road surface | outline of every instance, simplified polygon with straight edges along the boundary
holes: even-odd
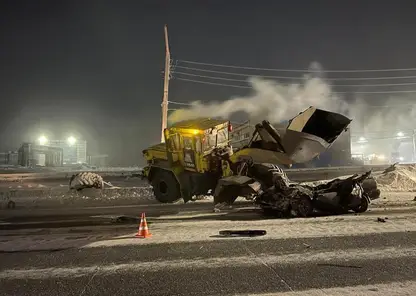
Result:
[[[0,243],[0,295],[190,295],[416,295],[416,208],[414,204],[391,205],[387,208],[381,203],[373,205],[370,212],[359,215],[349,215],[300,219],[266,219],[248,206],[223,213],[212,213],[209,203],[199,202],[188,208],[178,205],[170,205],[171,213],[159,214],[167,206],[150,207],[148,222],[152,237],[145,239],[134,238],[138,223],[89,225],[54,228],[56,224],[48,227],[1,230]],[[219,237],[219,231],[229,229],[260,229],[268,231],[264,237]],[[112,214],[142,211],[144,207],[136,206],[129,209],[117,210]],[[83,215],[68,214],[67,218],[82,219],[96,212]],[[57,216],[49,215],[51,224]],[[43,220],[39,218],[32,218],[34,222]]]

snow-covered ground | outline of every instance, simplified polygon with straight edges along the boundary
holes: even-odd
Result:
[[[250,294],[246,296],[305,296],[303,295],[311,296],[378,296],[382,295],[395,296],[409,296],[416,295],[416,281],[405,281],[403,282],[394,282],[387,284],[375,284],[352,286],[318,289],[312,289],[305,291],[281,292],[276,293],[258,294]]]
[[[250,240],[327,237],[359,235],[374,233],[409,232],[416,232],[416,207],[406,208],[372,209],[373,213],[367,213],[359,215],[349,215],[308,218],[280,219],[265,219],[260,216],[254,217],[244,212],[237,216],[227,213],[216,214],[212,213],[182,213],[172,216],[162,216],[158,218],[148,218],[149,229],[153,236],[144,240],[139,240],[133,236],[137,231],[137,226],[130,225],[119,226],[117,233],[112,232],[112,226],[103,226],[89,235],[78,239],[76,227],[72,227],[70,232],[62,236],[61,229],[50,230],[46,235],[40,233],[35,236],[36,229],[13,230],[13,240],[0,241],[0,250],[4,251],[41,250],[48,248],[66,248],[75,246],[87,248],[110,246],[133,245],[172,243],[187,241],[192,242],[218,240],[225,239],[218,236],[220,230],[262,229],[268,231],[265,236],[250,238]],[[382,223],[377,220],[378,217],[387,218],[386,222]],[[244,240],[249,238],[225,238],[226,239]],[[28,236],[29,232],[35,232]]]
[[[154,201],[151,187],[145,182],[137,178],[132,178],[124,177],[113,184],[119,187],[100,190],[90,189],[79,192],[69,191],[67,182],[55,183],[39,182],[35,180],[26,180],[23,182],[0,182],[0,208],[4,206],[4,203],[13,200],[17,207],[44,207],[70,205],[82,206],[82,204],[92,203],[91,201],[102,202],[107,205],[113,202],[134,203],[145,201]],[[396,205],[409,206],[416,204],[413,200],[416,195],[416,165],[398,166],[396,170],[385,174],[376,173],[374,176],[378,183],[379,188],[383,191],[380,200],[374,201],[373,206],[392,206]],[[313,184],[324,182],[324,181],[313,182]]]

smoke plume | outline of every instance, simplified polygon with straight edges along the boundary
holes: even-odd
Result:
[[[325,80],[324,71],[319,63],[313,62],[309,68],[310,72],[298,83],[283,84],[273,80],[268,80],[255,77],[248,78],[248,82],[252,88],[247,96],[237,96],[221,102],[203,103],[199,101],[192,102],[189,108],[177,110],[170,115],[169,122],[174,122],[201,117],[208,117],[230,119],[233,114],[244,112],[247,118],[254,122],[258,122],[265,119],[273,123],[279,123],[295,116],[300,112],[311,106],[330,111],[341,113],[352,119],[351,130],[364,135],[382,131],[390,131],[390,135],[393,131],[405,130],[410,131],[416,128],[416,108],[412,104],[414,100],[413,96],[388,96],[381,94],[362,97],[355,97],[349,102],[343,97],[334,93],[330,84]],[[374,108],[374,105],[382,106]]]
[[[287,84],[281,84],[275,81],[262,79],[256,77],[252,77],[247,80],[253,89],[248,96],[240,97],[234,97],[223,102],[205,103],[198,101],[192,102],[190,108],[177,110],[170,115],[169,120],[174,122],[201,117],[228,118],[238,112],[242,112],[246,113],[249,119],[254,121],[267,119],[272,123],[277,123],[289,119],[305,109],[311,106],[342,113],[348,112],[348,105],[339,97],[333,94],[330,87],[323,79],[314,77],[306,77],[301,83]]]

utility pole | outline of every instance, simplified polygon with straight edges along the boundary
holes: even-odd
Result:
[[[412,136],[413,150],[413,163],[416,163],[416,129],[414,129],[413,132]]]
[[[168,92],[169,88],[170,70],[170,53],[168,37],[167,25],[166,24],[164,28],[165,44],[165,61],[164,82],[164,91],[163,100],[161,105],[162,109],[162,116],[161,137],[161,142],[163,143],[165,139],[164,138],[164,129],[167,128],[168,106]]]

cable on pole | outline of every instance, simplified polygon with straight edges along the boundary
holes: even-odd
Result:
[[[250,89],[253,87],[247,86],[239,86],[235,85],[225,84],[210,82],[196,80],[183,78],[177,77],[175,78],[178,80],[180,80],[185,81],[198,83],[212,85],[225,86],[229,87],[240,88]]]
[[[406,93],[416,93],[416,90],[399,90],[395,91],[355,91],[345,92],[347,91],[341,92],[332,92],[332,94],[352,94],[350,93],[357,94],[385,94]],[[229,87],[239,88],[252,89],[252,87],[250,86],[241,86],[229,84],[216,83],[212,82],[198,80],[176,77],[177,80],[179,80],[196,83],[211,85],[215,85]]]
[[[281,79],[300,80],[305,80],[305,77],[286,76],[264,75],[248,74],[222,71],[203,69],[177,65],[176,68],[184,69],[193,71],[197,71],[211,73],[215,73],[219,74],[228,75],[248,77],[271,78]],[[415,79],[416,75],[411,75],[410,76],[406,76],[372,77],[349,77],[329,78],[325,78],[326,81],[352,81],[357,80],[355,81],[364,80],[382,80],[405,79]]]
[[[331,84],[332,87],[365,87],[392,86],[405,86],[416,85],[416,82],[412,82],[410,83],[389,83],[369,84],[339,84]],[[178,74],[188,76],[203,78],[218,80],[231,81],[239,82],[243,82],[247,83],[247,80],[240,79],[236,79],[220,77],[203,75],[189,73],[178,71],[174,73]]]
[[[270,68],[265,68],[255,67],[241,66],[229,65],[209,63],[193,61],[185,60],[177,60],[179,62],[187,64],[191,64],[209,66],[215,67],[232,68],[236,69],[255,70],[267,71],[282,72],[317,72],[340,73],[353,73],[376,72],[389,72],[412,71],[416,71],[416,68],[401,68],[379,69],[368,69],[346,70],[328,70],[320,71],[322,70],[302,69],[292,69]]]

